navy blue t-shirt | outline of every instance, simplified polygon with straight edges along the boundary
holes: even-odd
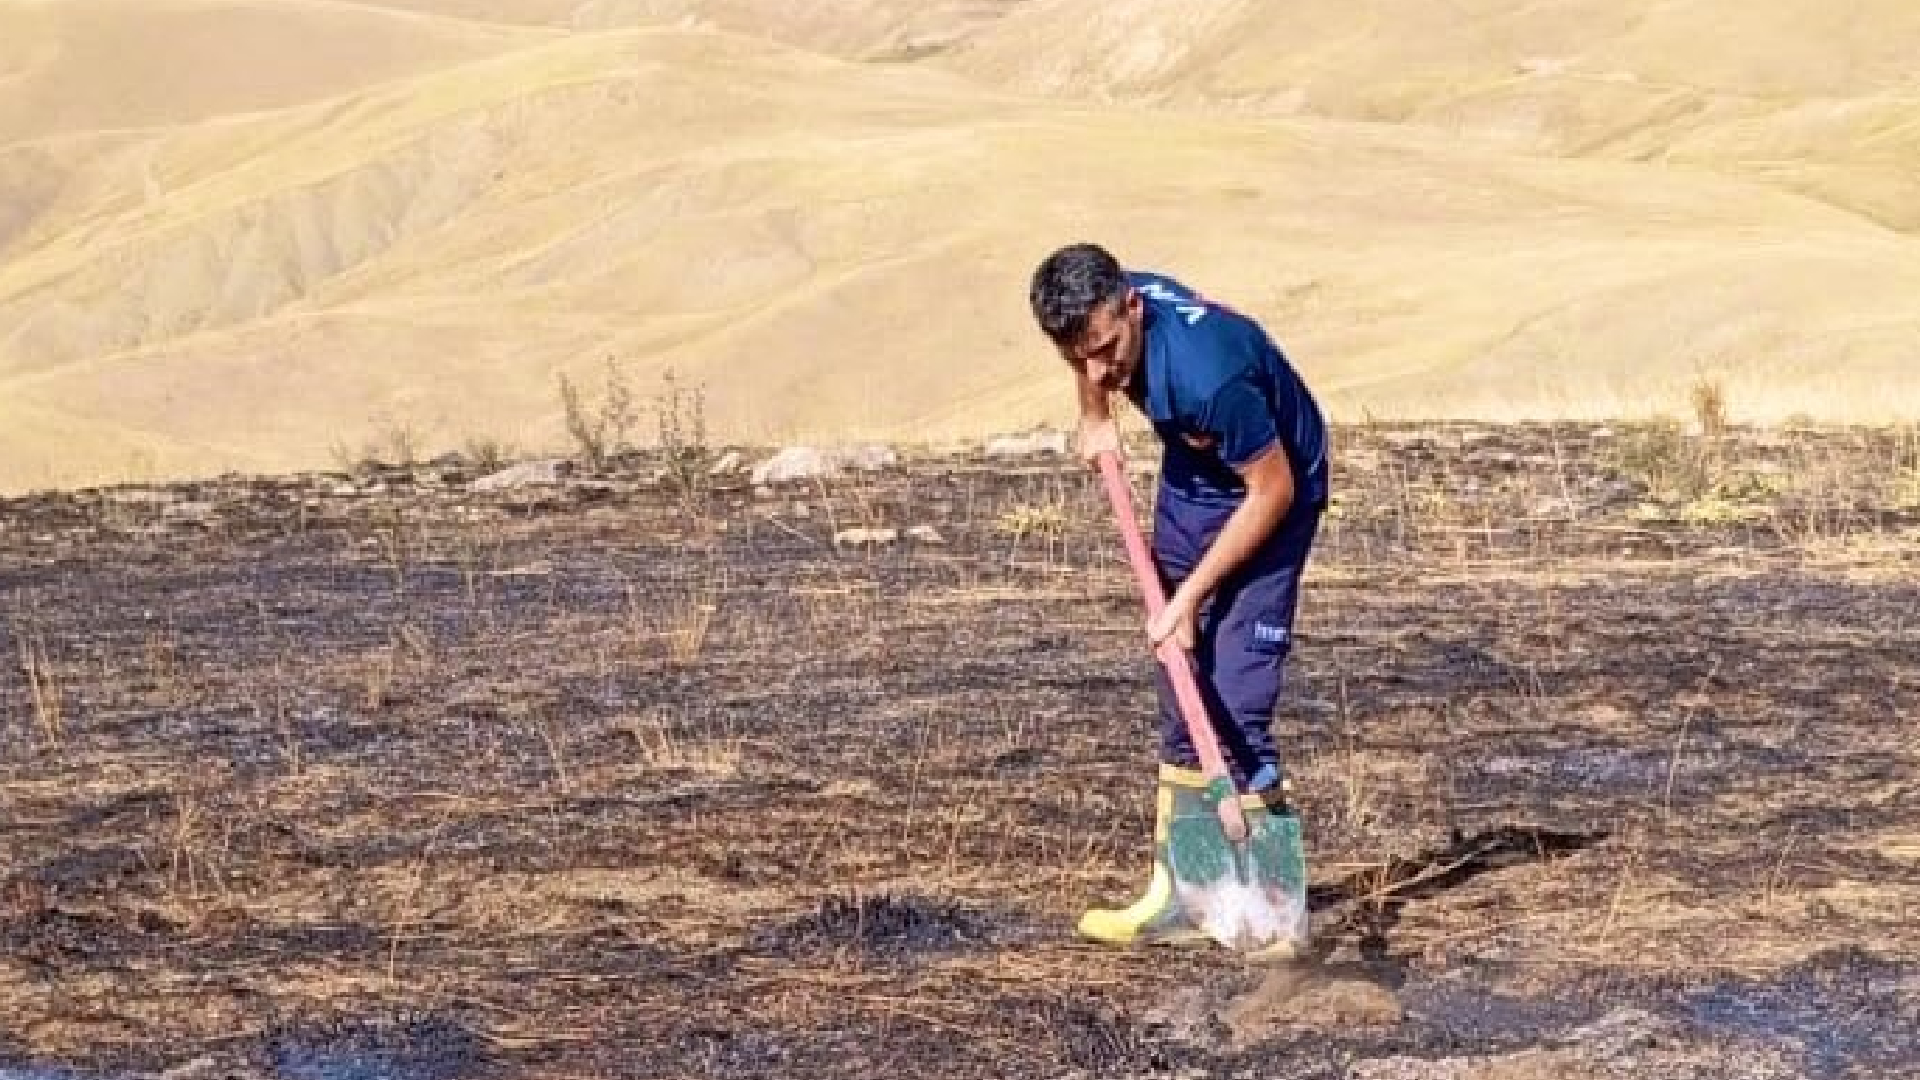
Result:
[[[1161,481],[1183,496],[1206,502],[1237,503],[1245,496],[1245,483],[1235,470],[1259,458],[1277,441],[1285,448],[1293,470],[1296,509],[1325,507],[1328,497],[1327,433],[1323,416],[1312,394],[1268,334],[1254,320],[1200,297],[1174,279],[1141,271],[1127,275],[1144,300],[1144,355],[1126,392],[1153,424],[1166,449]]]

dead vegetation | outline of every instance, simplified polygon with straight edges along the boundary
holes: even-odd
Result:
[[[1135,889],[1145,851],[1152,701],[1138,607],[1098,490],[1075,465],[948,459],[762,491],[714,476],[691,503],[663,463],[637,460],[551,485],[472,495],[456,461],[307,477],[41,495],[0,509],[6,667],[0,680],[0,1064],[154,1070],[202,1061],[247,1076],[338,1059],[400,1075],[810,1076],[1457,1075],[1403,1071],[1449,1053],[1489,1061],[1530,1046],[1578,1046],[1615,1005],[1645,1010],[1661,1047],[1634,1075],[1720,1075],[1749,1051],[1824,1075],[1895,1075],[1914,1058],[1915,762],[1912,615],[1920,585],[1919,439],[1910,431],[1368,425],[1339,431],[1337,500],[1312,571],[1282,724],[1308,827],[1326,967],[1391,989],[1396,1009],[1318,1009],[1253,991],[1262,977],[1216,954],[1139,956],[1095,951],[1068,936],[1079,907]],[[897,530],[890,541],[834,543],[853,524]]]

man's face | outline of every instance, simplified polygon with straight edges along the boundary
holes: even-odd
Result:
[[[1075,370],[1083,372],[1089,380],[1101,389],[1110,392],[1124,389],[1138,369],[1141,360],[1143,337],[1141,332],[1144,303],[1137,292],[1129,292],[1126,297],[1107,301],[1090,312],[1085,330],[1078,340],[1060,348],[1062,353]]]

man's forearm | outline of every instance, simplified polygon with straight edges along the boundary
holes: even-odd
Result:
[[[1083,372],[1076,372],[1076,383],[1081,420],[1112,420],[1109,394],[1097,385]]]
[[[1295,496],[1290,475],[1285,480],[1250,489],[1245,500],[1231,515],[1214,542],[1181,587],[1197,605],[1211,595],[1221,582],[1249,559],[1265,542],[1288,514]]]

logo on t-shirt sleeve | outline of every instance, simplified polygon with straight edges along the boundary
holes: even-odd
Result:
[[[1151,280],[1141,286],[1140,291],[1145,295],[1155,300],[1173,304],[1176,311],[1189,326],[1195,324],[1208,312],[1204,303],[1193,298],[1178,294],[1161,281]]]

